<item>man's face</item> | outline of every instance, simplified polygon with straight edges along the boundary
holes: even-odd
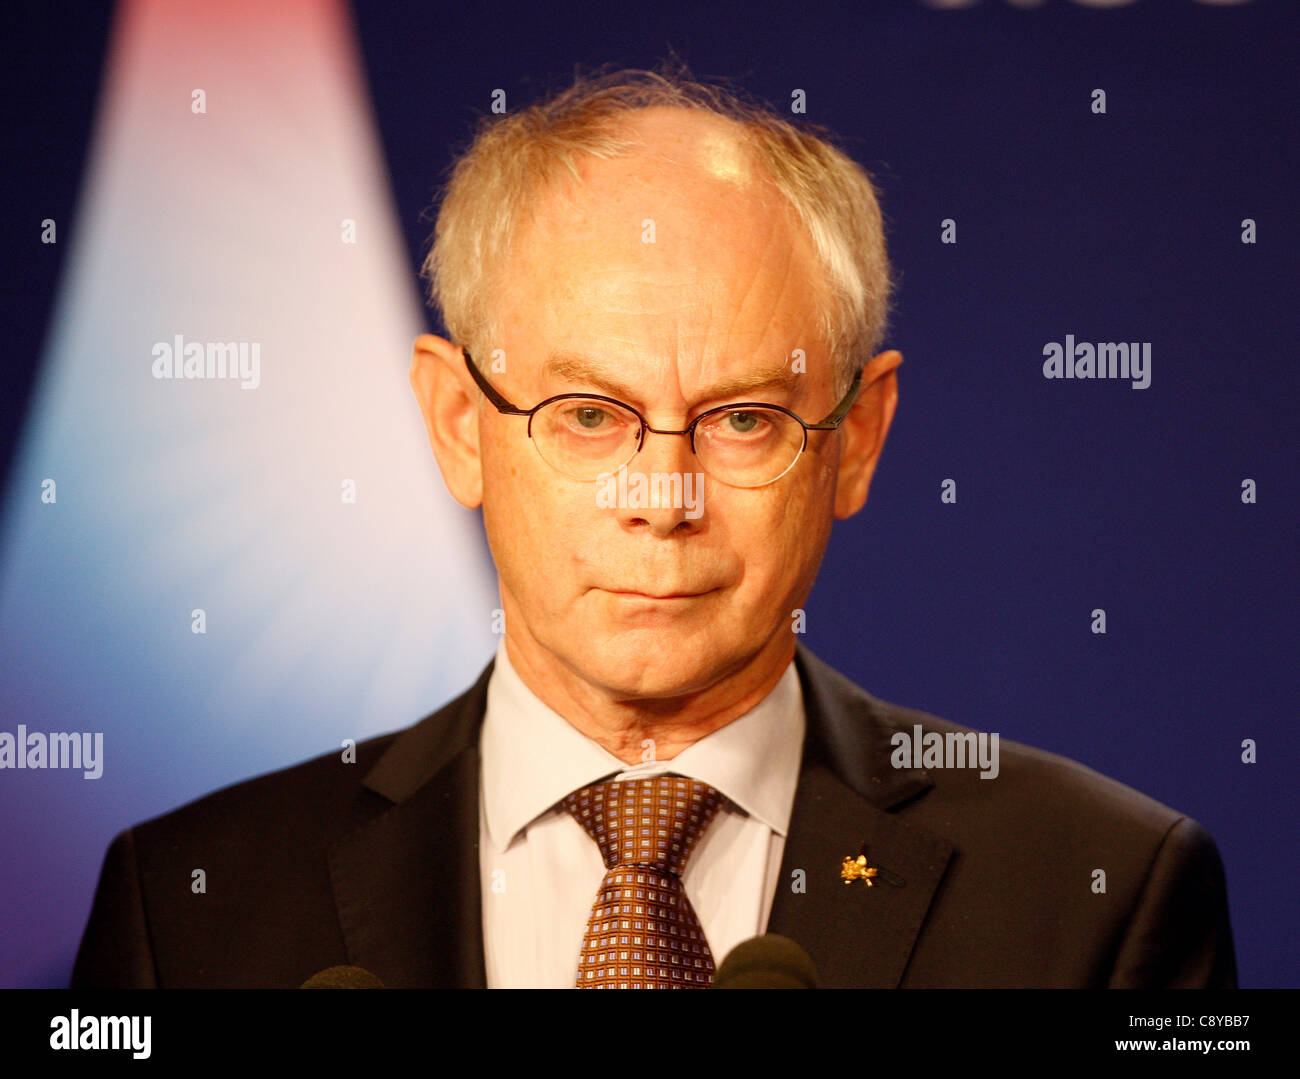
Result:
[[[599,392],[639,409],[653,428],[679,430],[706,408],[747,400],[783,404],[811,423],[822,419],[837,403],[834,373],[817,324],[824,280],[794,215],[733,144],[727,127],[672,109],[640,113],[636,129],[650,148],[610,161],[584,160],[581,183],[546,195],[517,242],[502,295],[504,371],[492,372],[489,355],[474,357],[504,396],[524,408],[560,393]],[[533,662],[558,662],[599,692],[620,700],[670,698],[706,689],[763,655],[793,652],[792,617],[811,589],[831,528],[840,435],[810,432],[808,448],[787,475],[766,486],[744,490],[704,477],[702,508],[601,505],[601,484],[570,479],[545,462],[527,437],[527,419],[500,415],[485,401],[479,412],[484,522],[500,578],[511,650]],[[649,434],[627,468],[630,473],[703,473],[686,437]],[[726,393],[727,384],[760,373],[773,375],[771,385]],[[806,373],[790,373],[796,348],[807,356]],[[566,373],[548,365],[556,356],[568,361]]]

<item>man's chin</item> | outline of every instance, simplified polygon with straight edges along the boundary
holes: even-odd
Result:
[[[580,638],[586,643],[581,651],[570,651],[569,664],[587,681],[622,699],[669,699],[702,691],[734,671],[744,650],[726,647],[719,642],[716,631],[708,637],[682,633],[680,627],[639,627]]]

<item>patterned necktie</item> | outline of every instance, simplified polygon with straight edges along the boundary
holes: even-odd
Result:
[[[562,802],[601,850],[607,871],[593,906],[582,948],[576,983],[578,988],[708,988],[714,972],[714,958],[679,877],[696,842],[725,798],[708,784],[680,776],[661,776],[647,779],[603,782],[573,792]]]

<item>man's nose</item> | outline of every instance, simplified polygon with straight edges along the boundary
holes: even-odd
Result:
[[[639,477],[645,477],[638,489],[649,496],[630,499],[621,512],[623,523],[645,522],[656,535],[667,536],[686,523],[695,527],[704,513],[704,490],[705,478],[691,447],[689,436],[656,433],[646,429],[640,450],[627,465],[629,490],[637,488]]]
[[[639,471],[669,473],[684,473],[700,471],[699,462],[691,448],[691,437],[686,434],[671,434],[657,433],[647,428],[643,436],[641,445],[628,467]]]

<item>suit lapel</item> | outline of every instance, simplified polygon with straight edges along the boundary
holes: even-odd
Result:
[[[331,881],[349,963],[371,971],[388,987],[485,987],[479,859],[479,771],[478,734],[484,712],[491,663],[468,693],[398,736],[364,779],[364,785],[392,804],[340,841],[330,853]]]
[[[889,810],[924,794],[932,784],[920,769],[893,769],[889,763],[891,726],[886,719],[887,708],[800,647],[797,655],[808,725],[804,753],[779,884],[767,930],[797,941],[812,957],[825,987],[893,988],[900,984],[917,937],[953,851],[949,841],[908,824]],[[861,881],[845,884],[839,875],[843,858],[856,857],[865,843],[870,864],[881,869],[873,888]],[[800,870],[805,892],[792,887]]]

